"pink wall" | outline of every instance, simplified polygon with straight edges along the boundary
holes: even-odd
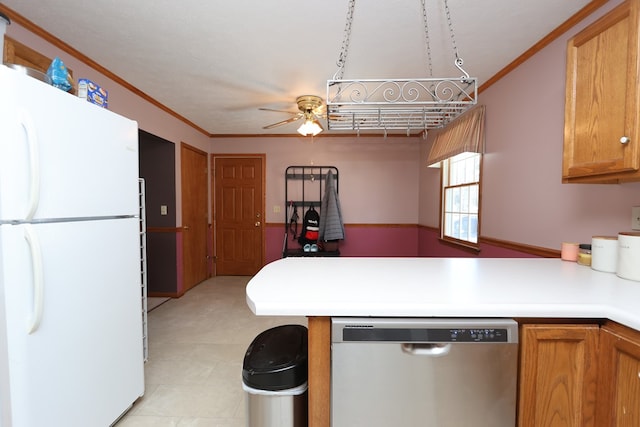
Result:
[[[614,185],[580,184],[561,184],[564,115],[566,46],[567,40],[589,23],[621,2],[611,1],[588,19],[545,48],[495,84],[479,95],[479,102],[486,105],[486,150],[483,166],[481,236],[559,250],[562,241],[590,242],[593,235],[616,235],[619,231],[630,230],[632,206],[640,205],[640,182]],[[438,199],[439,171],[422,167],[421,171],[420,208],[420,224],[434,227],[438,227]],[[424,160],[428,152],[429,140],[421,152]]]
[[[520,252],[486,244],[481,244],[481,251],[476,254],[441,243],[438,239],[438,233],[432,229],[418,226],[346,226],[345,232],[346,238],[340,245],[340,256],[401,257],[469,257],[492,258],[525,258],[534,256]],[[281,258],[284,239],[284,226],[272,224],[267,227],[266,234],[266,264]],[[290,240],[289,247],[291,249],[299,247],[298,243]]]
[[[440,241],[438,232],[428,228],[421,227],[418,229],[419,241],[419,251],[417,255],[427,257],[467,257],[490,258],[530,258],[535,256],[513,250],[482,243],[480,245],[480,252],[476,254],[466,250],[460,249],[450,245],[444,244]]]
[[[288,166],[336,166],[339,172],[339,196],[345,223],[360,224],[418,224],[418,198],[421,138],[401,136],[384,138],[380,135],[355,137],[336,137],[322,136],[314,138],[293,137],[213,138],[211,151],[215,153],[266,153],[266,222],[285,223],[285,171]],[[295,194],[295,189],[290,187],[289,199],[301,199],[301,194]]]
[[[356,225],[352,226],[346,225],[345,230],[345,240],[341,241],[339,245],[340,256],[347,256],[398,257],[402,256],[413,257],[418,256],[418,227],[414,225],[408,226],[378,226]],[[282,250],[284,239],[284,226],[272,224],[266,230],[266,238],[267,244],[265,257],[267,263],[282,257]],[[295,249],[300,247],[298,242],[289,240],[288,248]]]

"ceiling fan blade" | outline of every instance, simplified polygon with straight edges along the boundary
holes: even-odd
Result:
[[[295,115],[302,114],[299,112],[289,111],[281,110],[266,108],[259,108],[259,110],[263,111],[267,111],[285,113]]]
[[[293,117],[286,120],[281,121],[270,125],[264,126],[263,129],[269,129],[286,124],[296,121],[302,118],[304,116],[302,115],[298,115],[297,117]]]

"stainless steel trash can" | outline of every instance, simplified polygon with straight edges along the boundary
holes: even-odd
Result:
[[[284,325],[269,329],[259,334],[249,346],[244,357],[242,374],[243,380],[243,388],[246,393],[246,418],[248,427],[304,427],[308,426],[307,395],[307,328],[301,325]]]

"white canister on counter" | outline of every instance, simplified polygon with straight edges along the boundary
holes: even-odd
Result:
[[[618,236],[592,236],[592,261],[591,265],[592,269],[603,272],[616,273],[617,269],[618,251]]]
[[[620,232],[618,236],[618,253],[617,268],[616,272],[618,276],[622,278],[636,281],[640,281],[640,232]]]

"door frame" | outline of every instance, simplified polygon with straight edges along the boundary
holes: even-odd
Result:
[[[184,215],[185,211],[184,200],[182,196],[185,184],[184,177],[185,172],[184,165],[183,150],[188,150],[203,155],[207,164],[205,166],[207,174],[210,173],[208,153],[201,149],[185,142],[181,141],[179,148],[180,152],[180,185],[181,201],[180,205],[181,209],[181,224],[179,228],[181,234],[181,260],[180,265],[181,271],[179,295],[181,295],[201,282],[195,284],[188,287],[185,280],[186,273],[184,255],[184,234],[185,220]],[[205,255],[207,260],[206,272],[206,276],[203,281],[211,277],[211,251],[208,246],[209,242],[208,234],[205,238],[207,246]],[[209,201],[207,199],[207,232],[210,227]],[[207,186],[211,183],[208,176],[207,179]],[[209,189],[207,188],[205,194],[209,195]]]
[[[217,228],[216,208],[215,203],[216,199],[215,188],[215,168],[217,159],[234,158],[261,159],[262,175],[261,179],[262,185],[262,204],[261,208],[262,214],[261,240],[262,250],[262,254],[261,265],[264,266],[266,258],[266,165],[266,153],[212,153],[210,156],[209,175],[210,173],[210,200],[212,229],[211,236],[211,273],[213,277],[217,276],[217,254],[216,250]]]

